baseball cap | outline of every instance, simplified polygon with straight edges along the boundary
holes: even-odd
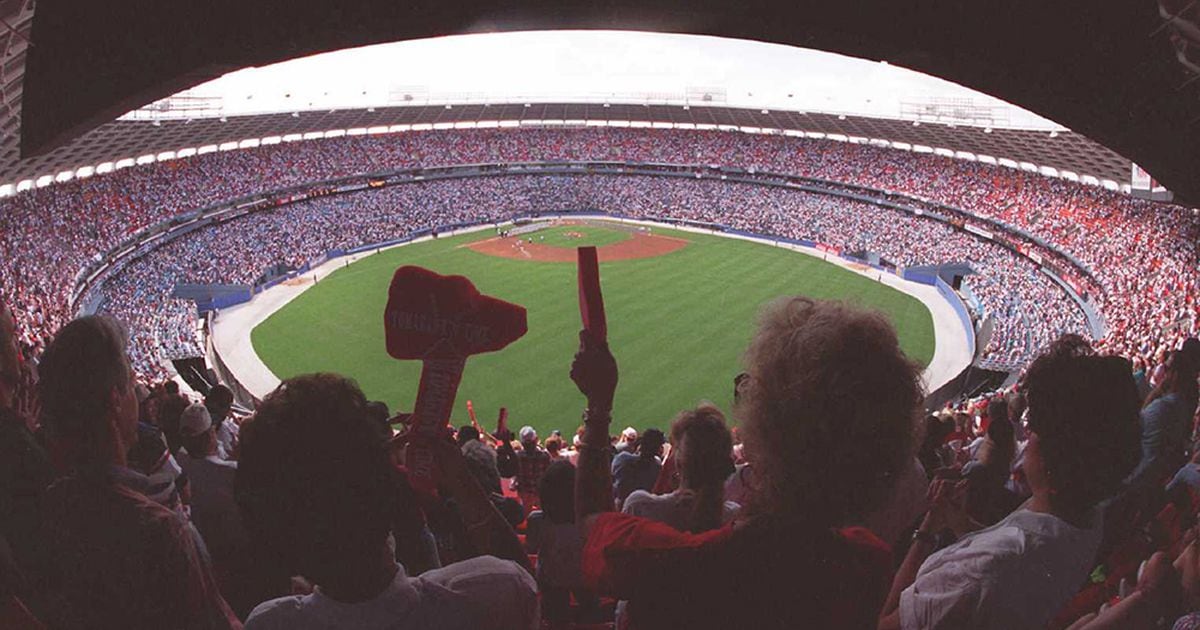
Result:
[[[523,443],[536,442],[538,438],[536,430],[530,426],[525,426],[520,429],[519,434],[520,441]]]
[[[182,414],[180,420],[180,433],[184,436],[197,436],[213,427],[210,413],[202,403],[193,403],[186,408]]]

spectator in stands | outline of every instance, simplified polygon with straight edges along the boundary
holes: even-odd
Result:
[[[798,297],[781,299],[766,308],[744,360],[751,379],[737,407],[748,460],[754,468],[756,481],[744,519],[705,534],[685,533],[647,519],[609,512],[612,498],[602,446],[606,441],[617,377],[616,364],[607,348],[583,333],[571,376],[589,400],[578,468],[576,506],[585,528],[584,575],[601,592],[630,600],[629,619],[634,628],[858,628],[872,625],[885,595],[892,567],[888,546],[864,528],[847,526],[864,519],[888,497],[900,470],[911,462],[922,390],[918,368],[901,352],[894,330],[882,315],[843,304]]]
[[[971,433],[971,416],[962,412],[953,413],[953,430],[944,439],[944,444],[950,448],[952,452],[956,453],[970,442],[973,437]]]
[[[563,446],[563,440],[561,436],[557,435],[553,435],[546,439],[544,445],[548,455],[549,455],[552,463],[563,458],[562,450]]]
[[[22,365],[16,335],[16,323],[6,303],[0,299],[0,538],[20,542],[13,550],[13,572],[29,567],[42,557],[42,539],[38,505],[45,490],[55,478],[55,472],[42,446],[31,431],[36,393],[32,388],[28,369]],[[13,595],[31,602],[30,594],[17,588],[15,584],[25,584],[25,579],[13,577]]]
[[[526,560],[519,542],[468,470],[458,446],[448,440],[433,445],[442,488],[458,502],[468,530],[488,553],[517,562],[482,556],[410,577],[395,559],[393,536],[402,538],[419,532],[393,530],[400,500],[398,481],[387,449],[367,416],[367,401],[356,385],[340,376],[321,374],[291,378],[266,397],[245,430],[237,479],[237,498],[253,542],[266,548],[281,566],[317,585],[312,594],[275,599],[258,605],[247,620],[247,629],[351,627],[361,629],[407,627],[426,628],[537,628],[536,583],[523,567]]]
[[[638,431],[632,427],[626,427],[621,433],[618,439],[613,445],[617,453],[635,450],[639,436]]]
[[[471,442],[480,440],[480,433],[473,425],[463,425],[456,431],[456,442],[462,447]]]
[[[190,404],[187,398],[180,393],[178,383],[172,380],[167,380],[164,385],[164,399],[159,403],[157,425],[163,433],[168,445],[168,449],[173,453],[177,452],[181,446],[181,441],[179,435],[179,426],[180,418],[185,408]]]
[[[232,392],[226,385],[218,384],[213,386],[205,397],[204,405],[209,411],[213,424],[216,429],[219,456],[227,460],[237,460],[237,453],[239,426],[231,414],[234,397]]]
[[[717,528],[732,521],[741,506],[724,500],[724,486],[727,479],[734,471],[732,460],[732,437],[722,413],[713,405],[705,403],[694,409],[681,412],[671,424],[672,454],[679,480],[678,489],[668,494],[654,495],[643,489],[635,490],[628,495],[622,507],[624,513],[665,523],[680,531],[699,533]],[[651,428],[643,436],[643,449],[647,437],[655,430]]]
[[[135,387],[135,395],[137,399],[139,407],[139,422],[144,424],[155,425],[157,421],[157,417],[151,414],[153,410],[152,391],[144,384],[140,382]]]
[[[146,477],[147,483],[144,492],[148,498],[186,517],[185,503],[188,490],[186,477],[181,476],[182,470],[168,447],[162,432],[155,426],[139,421],[137,427],[137,438],[127,454],[128,467]]]
[[[525,520],[525,512],[520,502],[503,494],[497,463],[496,452],[491,446],[479,439],[469,440],[460,447],[469,469],[484,490],[488,492],[489,497],[508,523],[515,527]]]
[[[613,491],[619,509],[629,495],[636,490],[650,491],[654,486],[662,466],[660,457],[665,441],[665,437],[661,430],[650,428],[643,432],[639,440],[624,450],[619,450],[612,462]]]
[[[1010,475],[1010,468],[1016,447],[1012,425],[1008,420],[1006,413],[1001,411],[1004,401],[993,401],[989,406],[989,416],[993,418],[975,459],[965,465],[961,471],[961,478],[967,482],[965,496],[965,508],[969,517],[980,526],[992,525],[1013,511],[1020,503],[1019,498],[1005,487]]]
[[[182,415],[180,431],[183,447],[179,453],[179,463],[189,482],[191,520],[201,534],[213,560],[214,570],[222,592],[236,614],[243,619],[257,603],[282,594],[283,580],[267,578],[269,568],[258,555],[258,550],[251,546],[234,497],[237,462],[222,459],[218,454],[216,429],[205,405],[197,403],[189,406]]]
[[[536,430],[530,426],[525,426],[520,429],[519,434],[521,449],[516,452],[516,459],[517,469],[514,484],[527,515],[536,507],[540,506],[538,494],[538,486],[541,477],[550,464],[550,456],[538,445],[538,436]]]
[[[583,541],[582,533],[575,520],[574,498],[575,468],[564,460],[552,462],[539,483],[539,495],[542,501],[541,509],[531,513],[528,520],[526,539],[526,547],[530,554],[537,554],[537,578],[541,594],[543,617],[552,624],[559,625],[572,621],[579,621],[595,614],[598,600],[594,593],[584,588],[581,564]],[[572,595],[577,603],[579,614],[572,619],[570,612],[570,600]]]
[[[1140,356],[1134,356],[1132,360],[1133,376],[1138,388],[1139,393],[1143,400],[1150,394],[1150,386],[1148,378],[1145,359]]]
[[[931,490],[933,505],[915,535],[909,552],[897,573],[880,621],[879,628],[1041,628],[1071,598],[1090,572],[1101,540],[1100,515],[1095,505],[1112,494],[1136,463],[1138,395],[1127,360],[1068,351],[1059,345],[1031,364],[1022,384],[1028,396],[1030,441],[1025,453],[1024,471],[1034,495],[1025,505],[992,527],[976,531],[964,507],[964,482],[938,481]],[[935,533],[948,526],[961,536],[958,541],[935,553]]]
[[[928,476],[932,477],[937,470],[950,464],[952,459],[945,444],[946,438],[950,433],[952,425],[945,422],[936,415],[928,415],[925,420],[923,435],[924,437],[918,456]]]
[[[732,460],[732,436],[719,409],[707,402],[694,409],[681,412],[671,424],[671,456],[678,483],[677,488],[667,494],[655,495],[644,489],[636,489],[628,495],[622,507],[623,513],[664,523],[681,532],[700,533],[716,529],[732,521],[741,506],[724,499],[725,482],[735,470]],[[616,610],[617,627],[623,627],[627,601],[619,601]],[[656,429],[649,429],[643,435],[643,441]]]
[[[1200,450],[1193,453],[1188,463],[1180,468],[1165,488],[1169,497],[1178,487],[1186,484],[1191,490],[1194,496],[1200,497]]]
[[[1166,477],[1178,470],[1185,461],[1185,453],[1198,400],[1197,371],[1198,366],[1190,355],[1182,352],[1172,352],[1167,358],[1162,378],[1147,398],[1140,416],[1142,453],[1140,462],[1129,478],[1130,485],[1136,487],[1164,482]]]
[[[95,316],[77,319],[60,330],[42,356],[39,388],[43,424],[69,475],[48,488],[42,507],[50,557],[36,584],[45,605],[38,612],[51,627],[192,628],[236,628],[241,626],[222,597],[193,530],[179,515],[151,501],[145,494],[146,478],[128,468],[126,454],[137,436],[137,408],[132,371],[125,350],[125,333],[114,320]]]

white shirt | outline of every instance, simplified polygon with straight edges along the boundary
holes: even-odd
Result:
[[[218,455],[223,459],[232,459],[234,449],[234,445],[238,437],[240,428],[232,418],[227,418],[218,425],[216,436],[218,445]]]
[[[967,445],[965,449],[970,459],[977,459],[978,453],[986,438],[982,436],[976,438]]]
[[[692,498],[690,494],[679,490],[663,495],[655,495],[643,490],[636,490],[628,496],[622,509],[623,513],[646,518],[667,524],[680,531],[687,531],[688,523],[692,507]],[[725,500],[722,512],[721,524],[730,522],[740,509],[740,504]]]
[[[537,629],[540,623],[536,581],[516,563],[487,556],[481,556],[426,572],[418,577],[409,577],[401,566],[389,587],[374,599],[354,604],[341,603],[324,596],[318,587],[311,595],[283,597],[262,603],[251,612],[245,623],[246,630],[278,629],[283,630],[325,630],[339,628],[362,630],[407,630],[411,629],[484,630]]]
[[[929,557],[922,565],[912,586],[902,592],[900,599],[900,619],[903,630],[946,628],[1001,629],[1043,627],[1070,600],[1091,570],[1101,537],[1101,527],[1097,524],[1088,529],[1077,528],[1055,516],[1020,508],[993,526],[969,535]],[[1099,523],[1095,513],[1091,522]]]

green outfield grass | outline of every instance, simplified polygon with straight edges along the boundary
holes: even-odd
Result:
[[[574,264],[520,261],[487,256],[461,246],[495,236],[489,231],[391,249],[334,272],[255,328],[251,337],[258,356],[281,378],[317,371],[339,372],[356,379],[369,398],[386,401],[391,409],[411,409],[418,382],[420,363],[394,361],[384,350],[382,316],[392,272],[400,265],[415,264],[446,274],[461,274],[471,278],[481,291],[525,306],[528,310],[529,334],[503,351],[469,359],[455,409],[455,424],[466,423],[465,401],[471,399],[485,427],[493,424],[499,407],[508,406],[512,426],[532,424],[544,435],[556,428],[569,435],[579,423],[583,400],[567,376],[580,327]],[[928,309],[915,298],[815,258],[779,248],[727,238],[655,229],[655,233],[690,239],[689,246],[661,257],[606,263],[601,268],[612,350],[620,363],[620,382],[614,412],[614,426],[665,427],[676,412],[707,398],[728,411],[732,401],[732,378],[741,370],[739,357],[750,337],[759,307],[779,295],[802,294],[817,298],[841,298],[885,311],[896,326],[905,351],[923,365],[931,360],[934,348],[933,322]],[[591,244],[628,235],[603,228],[574,226],[553,232],[586,231]]]

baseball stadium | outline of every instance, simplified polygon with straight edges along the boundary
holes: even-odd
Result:
[[[1200,627],[1200,392],[1200,9],[1182,0],[1160,0],[1080,14],[1065,1],[1025,7],[765,6],[756,12],[709,1],[493,6],[470,2],[398,4],[372,0],[292,6],[279,0],[160,7],[124,0],[93,6],[0,0],[5,56],[0,151],[0,462],[0,627],[411,628],[1121,628]]]

